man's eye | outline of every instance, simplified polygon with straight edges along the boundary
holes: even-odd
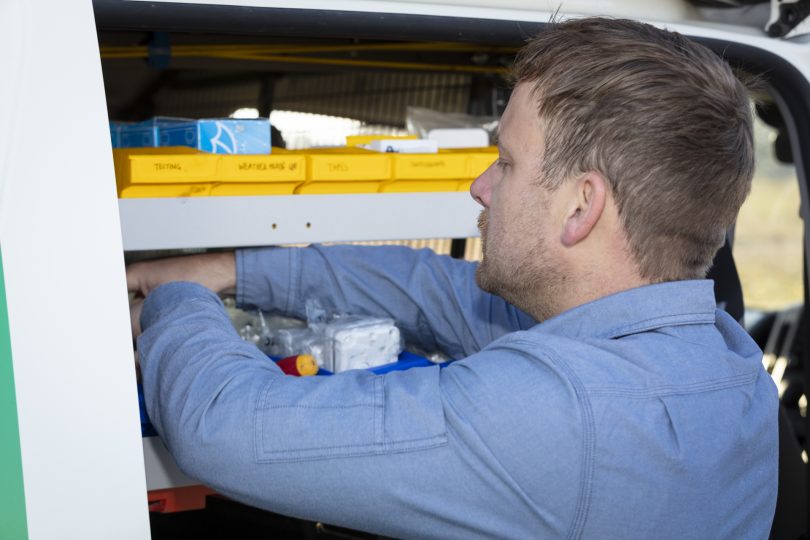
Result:
[[[495,163],[497,167],[502,169],[508,166],[510,164],[504,160],[500,158],[498,158]]]

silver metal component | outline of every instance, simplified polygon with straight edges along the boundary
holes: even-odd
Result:
[[[810,20],[807,19],[810,14],[810,0],[771,0],[770,17],[765,27],[766,32],[773,37],[781,37],[787,39],[803,35],[810,34]]]

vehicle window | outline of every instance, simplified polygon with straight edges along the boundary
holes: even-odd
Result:
[[[742,207],[736,224],[733,251],[742,285],[746,308],[759,311],[774,311],[801,302],[803,298],[802,269],[802,222],[800,218],[800,196],[795,167],[780,162],[775,158],[774,143],[777,134],[775,130],[756,117],[755,128],[756,160],[757,165],[750,195]]]

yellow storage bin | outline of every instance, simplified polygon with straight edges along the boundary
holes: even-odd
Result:
[[[393,156],[393,179],[381,187],[380,192],[424,192],[447,191],[468,191],[473,181],[497,159],[497,147],[492,147],[469,149],[442,149],[436,154],[397,154]]]
[[[142,184],[118,185],[118,194],[119,198],[160,198],[183,197],[192,197],[207,196],[211,195],[212,183],[191,183],[189,184]]]
[[[212,184],[210,192],[210,196],[254,196],[277,195],[290,195],[294,193],[294,189],[301,183],[289,183],[285,182],[273,183],[246,183],[224,182],[225,183]]]
[[[277,153],[277,155],[222,155],[220,161],[219,178],[222,183],[214,186],[211,195],[266,195],[293,194],[295,188],[306,180],[306,158],[300,155],[285,153]]]
[[[457,187],[457,191],[469,191],[471,185],[475,179],[479,176],[497,160],[498,156],[497,147],[492,146],[485,149],[476,149],[467,151],[468,161],[468,168],[467,179],[460,181]]]
[[[401,139],[410,140],[417,139],[418,135],[398,135],[398,136],[378,134],[372,134],[370,135],[355,135],[346,137],[346,146],[350,147],[370,144],[373,140],[388,139]]]
[[[423,192],[456,191],[459,180],[467,178],[468,172],[467,155],[459,152],[441,151],[435,154],[392,154],[393,170],[393,179],[381,186],[380,192]]]
[[[269,195],[292,194],[295,188],[306,180],[306,160],[304,156],[281,151],[275,154],[261,155],[225,155],[205,153],[183,147],[114,150],[114,157],[119,197],[177,197],[223,195]]]
[[[357,148],[337,148],[310,150],[299,152],[307,157],[307,181],[295,189],[295,193],[300,194],[376,193],[381,183],[391,178],[391,155],[378,153]]]
[[[179,148],[157,148],[147,152],[146,149],[114,149],[114,159],[116,163],[116,172],[119,185],[146,184],[169,184],[216,181],[219,155],[198,152],[172,151]]]
[[[488,147],[485,151],[484,149],[472,151],[468,151],[468,177],[474,179],[481,175],[484,171],[496,161],[498,157],[498,152],[496,147]]]
[[[208,196],[217,175],[217,155],[203,153],[188,147],[155,147],[151,148],[113,149],[118,197],[125,198],[181,197]]]
[[[469,191],[475,179],[466,179],[468,180],[463,180],[458,182],[456,185],[455,191]]]
[[[389,192],[427,192],[468,190],[473,180],[497,158],[496,148],[442,150],[436,154],[389,154],[347,147],[299,151],[274,150],[272,155],[229,155],[204,153],[185,147],[164,148],[115,149],[114,157],[119,197],[257,196],[295,194],[339,194]]]

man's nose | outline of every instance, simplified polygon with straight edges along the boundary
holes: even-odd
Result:
[[[494,173],[495,165],[494,163],[489,167],[471,184],[470,193],[474,200],[485,208],[488,208],[490,200],[492,184],[491,178]]]

